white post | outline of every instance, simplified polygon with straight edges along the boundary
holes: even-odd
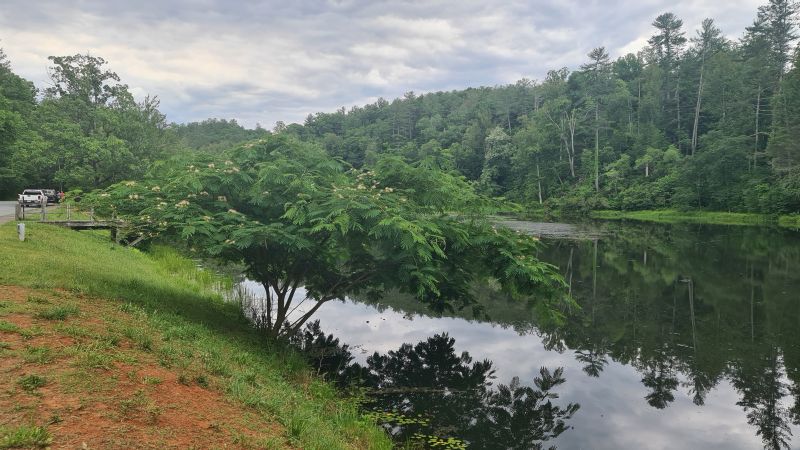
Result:
[[[18,236],[20,241],[24,241],[25,239],[25,223],[18,223],[17,226]]]

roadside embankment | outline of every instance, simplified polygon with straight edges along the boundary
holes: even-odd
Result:
[[[13,223],[0,226],[0,383],[7,388],[0,398],[0,448],[27,447],[112,448],[267,448],[354,449],[391,448],[391,442],[374,423],[361,417],[355,401],[341,398],[331,385],[317,378],[299,355],[280,345],[266,343],[241,315],[237,306],[223,301],[210,287],[221,281],[214,273],[197,269],[195,263],[164,247],[148,253],[112,244],[102,232],[78,232],[30,222],[25,242],[18,242]]]

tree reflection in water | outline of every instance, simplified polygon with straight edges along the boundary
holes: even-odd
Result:
[[[731,385],[739,396],[737,403],[767,450],[791,448],[791,424],[800,425],[800,302],[796,293],[800,292],[800,234],[763,228],[672,225],[609,223],[603,238],[594,241],[550,240],[537,257],[558,266],[580,308],[566,313],[564,323],[550,324],[541,320],[530,303],[506,300],[489,286],[476,286],[478,302],[485,312],[481,317],[464,310],[442,315],[492,323],[525,334],[537,334],[546,350],[573,356],[588,376],[603,380],[605,368],[612,363],[635,367],[645,391],[642,401],[661,411],[675,404],[675,398],[687,397],[697,406],[705,405],[708,394],[721,386]],[[379,309],[390,308],[409,314],[432,315],[411,300],[396,294],[377,301],[364,300]],[[727,425],[725,416],[719,418],[720,425]]]
[[[568,316],[564,325],[535,327],[547,348],[560,351],[572,350],[588,376],[599,377],[608,360],[633,365],[641,375],[641,382],[647,389],[644,400],[655,409],[666,409],[684,389],[696,406],[704,405],[707,394],[724,380],[729,382],[741,396],[736,404],[744,410],[747,420],[761,439],[765,449],[775,450],[791,448],[791,423],[800,424],[800,330],[797,326],[800,310],[796,295],[800,280],[794,268],[800,261],[800,239],[794,234],[758,229],[739,229],[696,226],[629,225],[614,227],[613,237],[599,242],[553,242],[540,257],[559,266],[566,279],[572,282],[571,290],[581,309]]]
[[[347,345],[322,332],[318,321],[309,325],[303,334],[294,338],[293,343],[303,351],[317,370],[343,387],[360,389],[367,394],[364,408],[375,416],[398,442],[419,446],[440,442],[442,448],[461,448],[465,445],[475,449],[541,449],[546,441],[558,436],[569,428],[567,422],[580,406],[571,402],[565,406],[554,403],[559,397],[555,389],[565,381],[561,367],[552,371],[542,368],[530,387],[515,377],[508,383],[493,387],[494,371],[490,360],[474,361],[467,352],[455,353],[455,340],[445,333],[436,335],[414,345],[404,344],[394,351],[383,354],[376,353],[367,358],[366,365],[356,363]]]

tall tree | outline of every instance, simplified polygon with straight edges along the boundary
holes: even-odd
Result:
[[[695,51],[700,59],[699,79],[698,83],[691,142],[691,155],[694,155],[698,141],[698,134],[701,110],[705,71],[706,61],[716,52],[720,50],[725,43],[721,30],[715,26],[713,19],[705,18],[701,25],[701,29],[697,31],[697,36],[692,39],[695,46]]]
[[[782,80],[791,57],[792,44],[798,37],[796,29],[798,7],[798,3],[793,0],[769,0],[767,5],[760,6],[758,12],[759,19],[762,19],[766,26],[766,31],[777,74],[777,85],[779,86]]]
[[[10,70],[10,62],[7,57],[3,49],[4,48],[0,48],[0,69]]]
[[[665,129],[673,129],[673,140],[680,149],[681,130],[680,105],[680,80],[676,71],[683,47],[686,42],[685,33],[682,29],[683,21],[679,19],[671,11],[660,15],[656,18],[652,25],[657,29],[657,33],[651,37],[648,41],[654,51],[656,61],[661,69],[663,78],[661,88],[662,110],[665,117],[669,117],[664,109],[668,106],[674,104],[675,120],[674,127],[667,126],[671,122],[668,118],[664,121]]]
[[[611,88],[611,64],[609,59],[609,55],[604,47],[599,47],[594,49],[587,55],[591,61],[581,66],[581,68],[587,76],[589,86],[588,93],[594,105],[594,142],[595,146],[594,159],[594,183],[595,189],[598,193],[600,189],[599,182],[599,139],[599,131],[601,126],[600,117],[600,107],[603,97],[608,94]]]
[[[506,132],[500,126],[496,126],[489,134],[486,139],[486,149],[484,165],[480,179],[480,186],[485,193],[492,195],[500,195],[502,187],[509,185],[507,180],[510,170],[510,160],[512,153],[510,138]]]
[[[89,55],[76,54],[71,56],[51,56],[47,58],[54,63],[49,72],[52,86],[46,89],[45,93],[51,97],[60,98],[74,102],[78,114],[83,113],[88,122],[83,124],[85,131],[90,132],[94,131],[96,123],[90,113],[112,101],[129,96],[127,85],[120,84],[120,78],[116,73],[105,68],[107,62],[102,58]]]
[[[30,130],[30,115],[36,104],[35,98],[36,90],[31,82],[20,77],[12,71],[10,61],[0,47],[0,198],[9,197],[13,195],[25,178],[15,165],[16,155],[20,153],[27,147],[34,146],[37,140]]]
[[[800,53],[798,53],[793,67],[784,78],[781,91],[776,102],[775,113],[775,119],[767,150],[771,157],[772,165],[775,171],[781,174],[787,174],[800,167],[800,148],[798,144],[800,140]]]
[[[751,26],[747,28],[742,43],[741,49],[744,60],[744,80],[747,90],[743,93],[749,104],[747,109],[753,109],[753,116],[749,119],[753,125],[753,150],[750,165],[751,170],[756,168],[766,140],[760,137],[768,135],[768,127],[764,112],[768,110],[774,85],[777,78],[774,67],[777,63],[771,50],[771,40],[768,19],[765,14],[760,13]]]

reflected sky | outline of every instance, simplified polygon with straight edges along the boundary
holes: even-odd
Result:
[[[572,294],[583,309],[562,327],[540,327],[523,306],[513,306],[491,297],[483,304],[496,323],[456,317],[433,317],[411,303],[386,298],[379,307],[353,300],[326,303],[316,315],[323,331],[350,345],[357,362],[364,363],[373,352],[386,353],[405,343],[415,344],[443,331],[455,339],[455,352],[469,352],[474,360],[492,360],[497,383],[507,383],[514,375],[529,386],[541,367],[564,368],[565,383],[558,388],[559,402],[580,403],[580,409],[567,423],[574,428],[545,444],[565,449],[758,449],[771,447],[758,435],[784,423],[796,437],[800,430],[786,413],[795,400],[788,391],[777,403],[779,407],[770,406],[769,381],[784,383],[784,391],[794,388],[788,372],[797,380],[800,312],[797,295],[800,276],[794,269],[800,262],[800,235],[765,229],[626,225],[614,225],[595,247],[592,241],[551,242],[539,257],[558,266],[565,278],[572,281]],[[645,385],[644,377],[658,368],[659,360],[677,382],[673,400],[656,409],[646,398],[654,389]],[[604,342],[607,363],[596,378],[587,374],[576,352],[593,348],[600,342]],[[713,380],[702,405],[695,405],[690,372]],[[247,282],[247,288],[256,294],[265,292],[257,283]],[[563,343],[562,352],[547,349],[554,339]],[[777,411],[779,420],[764,419]],[[748,414],[762,425],[748,423]],[[777,359],[768,357],[771,351],[777,352]],[[799,446],[788,438],[791,449]]]
[[[456,318],[439,318],[405,314],[389,308],[381,312],[376,307],[348,300],[344,302],[329,302],[316,313],[322,329],[350,345],[357,362],[364,363],[373,352],[385,353],[396,349],[403,343],[416,343],[438,333],[447,332],[455,339],[457,352],[468,351],[474,360],[491,359],[494,363],[496,381],[504,383],[516,375],[528,385],[541,367],[564,367],[565,384],[558,389],[562,401],[580,403],[581,408],[569,422],[574,427],[549,443],[563,449],[619,449],[623,448],[672,449],[756,449],[763,448],[754,428],[748,425],[744,412],[736,404],[740,397],[726,380],[722,382],[708,395],[704,406],[695,406],[686,388],[680,388],[675,400],[667,409],[659,410],[650,407],[644,399],[648,390],[641,384],[641,375],[634,368],[611,361],[599,378],[587,377],[571,350],[561,353],[545,350],[541,339],[534,335],[520,335],[512,329],[492,324]],[[265,292],[259,284],[247,281],[245,286],[255,294]]]

